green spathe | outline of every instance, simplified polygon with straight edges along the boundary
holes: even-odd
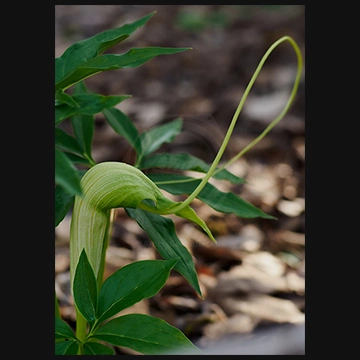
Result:
[[[94,166],[86,172],[81,181],[84,196],[76,196],[73,210],[70,234],[71,279],[73,277],[81,251],[85,249],[90,263],[97,279],[101,273],[101,260],[104,249],[106,236],[109,220],[109,213],[112,208],[124,207],[129,208],[141,208],[152,213],[161,214],[165,212],[169,214],[174,213],[179,216],[190,220],[201,226],[211,239],[216,241],[204,221],[197,216],[194,210],[187,205],[175,212],[170,211],[174,207],[178,207],[181,203],[173,201],[165,197],[158,187],[143,173],[138,169],[130,165],[120,162],[103,162]],[[148,201],[145,204],[144,200],[149,200],[155,205],[151,206]]]

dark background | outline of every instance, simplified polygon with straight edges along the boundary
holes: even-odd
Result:
[[[305,67],[295,101],[284,119],[256,146],[228,169],[247,180],[247,185],[232,187],[227,184],[218,185],[225,191],[231,190],[268,213],[277,217],[278,221],[259,219],[240,219],[231,215],[220,214],[195,201],[193,205],[217,238],[219,246],[211,246],[185,221],[174,218],[179,237],[194,255],[200,281],[206,292],[205,300],[199,300],[182,279],[174,273],[159,294],[131,311],[149,313],[162,318],[183,330],[187,336],[202,347],[225,337],[248,335],[269,327],[303,322],[303,318],[296,312],[305,313],[305,290],[302,282],[305,272]],[[124,69],[102,73],[87,79],[86,83],[90,89],[104,95],[132,94],[132,98],[118,105],[134,122],[138,129],[142,131],[180,116],[184,119],[183,131],[172,144],[164,146],[161,151],[190,153],[210,163],[216,155],[243,92],[261,58],[271,44],[284,35],[290,35],[298,43],[305,61],[305,6],[299,5],[55,5],[55,57],[60,56],[72,43],[135,20],[153,11],[158,11],[147,24],[110,51],[121,54],[132,47],[160,46],[169,47],[193,47],[189,51],[167,56],[160,56],[135,69]],[[223,159],[228,160],[255,138],[280,112],[288,99],[296,73],[296,57],[289,43],[283,43],[271,54],[249,95]],[[109,249],[108,274],[130,261],[157,257],[144,233],[118,209],[112,240]],[[112,160],[133,163],[134,157],[126,142],[116,135],[100,115],[96,117],[96,130],[94,140],[94,158],[97,162]],[[68,286],[68,217],[56,230],[56,284],[61,291],[59,297],[63,318],[72,324],[74,317]],[[211,281],[241,288],[238,292],[212,291]],[[223,302],[231,297],[239,307]],[[72,132],[66,120],[62,125],[67,131]],[[243,304],[257,304],[254,311]],[[263,270],[263,278],[256,272],[254,268]],[[295,309],[284,302],[276,300],[287,300],[294,305]],[[231,270],[241,269],[237,275],[232,276]],[[279,284],[285,279],[288,285],[282,288]],[[127,349],[116,349],[120,353],[129,353]]]

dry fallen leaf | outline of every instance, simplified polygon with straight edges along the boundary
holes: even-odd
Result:
[[[305,319],[305,314],[300,311],[294,304],[292,301],[279,298],[276,298],[266,294],[251,294],[247,296],[227,297],[219,298],[219,302],[226,313],[230,316],[237,313],[243,313],[257,318],[262,321],[278,323],[303,323]]]
[[[269,274],[250,265],[241,265],[233,267],[230,271],[223,271],[218,276],[218,284],[209,292],[212,296],[219,297],[225,295],[241,293],[263,293],[268,294],[276,292],[284,292],[288,290],[286,279],[284,277],[276,276]]]
[[[223,320],[224,321],[219,321],[205,325],[203,329],[203,332],[206,337],[210,339],[217,339],[224,336],[229,334],[240,333],[250,333],[254,329],[258,322],[255,318],[248,315],[244,314],[237,313]]]

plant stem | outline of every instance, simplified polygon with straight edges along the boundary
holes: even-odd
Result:
[[[184,202],[170,209],[163,214],[170,213],[175,213],[181,210],[190,204],[198,195],[215,172],[219,172],[226,166],[233,162],[242,156],[263,138],[285,115],[294,99],[299,85],[302,68],[302,58],[300,50],[295,41],[290,36],[284,36],[272,44],[263,56],[246,88],[237,108],[232,119],[222,144],[209,170],[195,190],[190,195]],[[257,77],[265,62],[271,53],[278,45],[285,41],[289,41],[295,51],[298,62],[297,74],[290,97],[285,107],[278,117],[254,140],[240,152],[223,166],[216,170],[216,168],[226,148],[239,116],[248,95]]]
[[[78,310],[75,306],[76,310],[76,337],[80,340],[79,353],[81,356],[83,353],[83,348],[82,344],[86,338],[87,322],[86,320]]]
[[[278,45],[282,42],[288,40],[293,47],[297,57],[298,62],[296,79],[295,80],[291,94],[286,105],[282,111],[266,128],[263,132],[236,155],[223,165],[214,171],[212,175],[214,175],[222,170],[232,163],[237,160],[241,157],[267,135],[270,131],[285,115],[289,109],[295,97],[300,81],[303,63],[302,58],[301,52],[298,46],[294,40],[290,36],[285,36],[277,41],[268,51],[264,56],[263,61],[264,62],[274,47]],[[264,63],[260,63],[257,70],[254,74],[256,77]],[[250,87],[245,95],[247,96],[249,91],[251,87]]]

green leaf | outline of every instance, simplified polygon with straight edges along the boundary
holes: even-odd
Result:
[[[170,143],[174,140],[175,136],[179,134],[181,130],[182,126],[182,119],[178,118],[170,122],[153,128],[149,130],[142,133],[140,137],[141,137],[142,149],[141,158],[142,158],[157,150],[162,145],[165,143]]]
[[[159,55],[167,55],[181,52],[191,49],[189,48],[176,48],[154,47],[147,47],[145,48],[133,48],[123,54],[106,54],[98,56],[80,64],[61,78],[60,80],[56,81],[55,88],[55,92],[59,89],[65,89],[84,79],[101,72],[123,68],[134,68],[139,66]]]
[[[96,313],[98,292],[97,291],[97,284],[94,272],[89,262],[84,248],[80,255],[79,259],[74,276],[73,287],[74,301],[78,309],[87,321],[91,324],[94,322]]]
[[[55,355],[76,355],[78,354],[79,346],[77,342],[75,341],[62,341],[55,343]]]
[[[150,213],[140,209],[135,209],[125,208],[128,215],[132,218],[136,220],[139,225],[148,235],[161,256],[165,259],[172,259],[179,258],[179,261],[175,264],[174,269],[184,276],[197,292],[201,296],[202,296],[195,267],[192,256],[176,235],[176,231],[174,223],[170,218],[166,218],[159,215]]]
[[[92,37],[75,43],[68,48],[60,57],[55,59],[55,82],[58,83],[68,74],[77,68],[81,64],[97,56],[106,50],[124,40],[140,27],[144,25],[156,12],[151,13],[137,20],[132,23],[126,24],[124,26],[102,32]]]
[[[73,165],[69,158],[61,151],[55,147],[55,183],[61,186],[70,194],[82,195],[82,192],[80,184],[80,177],[76,169]]]
[[[96,330],[93,336],[96,338],[117,346],[122,346],[130,348],[147,355],[168,354],[174,351],[190,351],[194,354],[200,355],[202,352],[178,329],[169,324],[163,320],[152,316],[141,314],[128,314],[111,320]]]
[[[87,342],[83,345],[84,351],[84,355],[114,355],[114,350],[108,346],[101,344],[97,342]]]
[[[139,134],[136,128],[133,123],[124,113],[119,110],[115,108],[108,109],[104,109],[103,113],[106,119],[115,132],[124,137],[134,149],[139,157],[142,152],[142,148]]]
[[[79,106],[72,96],[66,93],[62,90],[58,90],[55,94],[55,106],[63,104],[66,104],[71,107],[79,107]]]
[[[95,120],[93,115],[88,115],[81,114],[75,115],[70,118],[75,137],[81,148],[86,158],[90,160],[94,165],[95,163],[92,157],[92,144],[94,132],[95,124]],[[74,86],[74,95],[85,94],[90,94],[83,81],[79,83]]]
[[[129,95],[113,96],[105,96],[97,94],[80,94],[78,95],[72,95],[73,99],[78,103],[79,107],[73,107],[67,104],[63,103],[55,106],[55,125],[57,125],[65,119],[79,114],[88,115],[92,115],[96,114],[100,112],[105,108],[113,107],[124,100],[132,96]]]
[[[144,260],[135,262],[125,266],[118,270],[106,279],[100,290],[97,317],[99,323],[109,318],[124,309],[129,307],[143,299],[156,295],[166,282],[172,269],[179,259],[173,259],[171,260]]]
[[[157,168],[164,168],[182,170],[188,170],[195,171],[203,173],[207,173],[211,166],[207,164],[204,161],[196,157],[186,153],[173,154],[167,153],[163,153],[161,154],[155,154],[149,157],[143,159],[140,165],[140,169]],[[233,174],[225,169],[224,169],[217,173],[213,177],[220,180],[227,180],[234,184],[241,184],[245,183],[245,180]]]
[[[59,317],[55,317],[55,339],[59,340],[60,339],[72,339],[76,340],[75,334],[69,325]]]
[[[248,202],[231,192],[222,192],[208,182],[197,197],[199,199],[210,206],[217,211],[225,213],[232,213],[243,218],[253,218],[260,217],[268,219],[276,219],[276,218],[265,213]],[[189,182],[183,182],[167,184],[161,183],[164,181],[180,181],[192,178],[186,176],[169,174],[148,174],[149,178],[157,184],[161,188],[175,195],[186,194],[191,194],[199,184],[201,180],[199,179]]]
[[[68,134],[63,130],[59,128],[55,128],[55,144],[62,150],[77,154],[81,156],[83,155],[83,151],[78,142],[74,137]]]
[[[71,123],[74,131],[75,137],[81,148],[84,156],[89,159],[90,163],[95,164],[95,162],[92,157],[92,143],[95,125],[95,120],[93,115],[88,115],[78,114],[80,115],[75,115],[71,117]]]
[[[74,86],[72,95],[87,94],[96,94],[96,93],[88,89],[84,81],[81,81]]]
[[[70,194],[66,192],[64,188],[58,185],[56,185],[55,190],[55,227],[57,227],[59,223],[63,220],[66,215],[74,202],[75,195],[74,194]]]
[[[171,214],[167,211],[169,211],[176,206],[182,204],[179,202],[175,202],[169,199],[162,195],[156,198],[156,207],[152,206],[151,202],[147,201],[152,197],[145,198],[139,206],[141,208],[152,213],[159,214],[164,214],[164,210],[167,214]],[[179,211],[173,213],[178,216],[189,220],[195,223],[201,227],[209,237],[212,241],[217,242],[216,241],[211,232],[204,221],[200,218],[198,216],[194,210],[190,206],[186,206]],[[122,207],[131,207],[125,205]]]
[[[72,163],[73,165],[78,164],[85,165],[89,167],[93,166],[92,160],[90,160],[81,156],[76,155],[76,154],[65,152],[66,155]]]

